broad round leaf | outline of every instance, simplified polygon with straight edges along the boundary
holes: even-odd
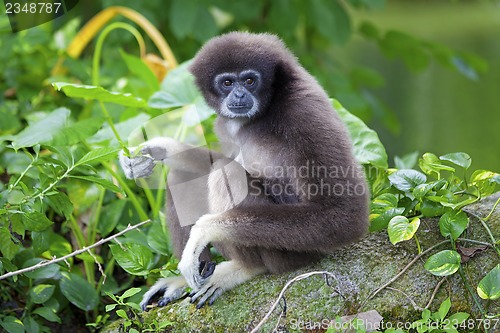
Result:
[[[391,243],[394,245],[402,241],[408,240],[412,238],[417,230],[420,224],[420,218],[415,218],[410,222],[406,217],[402,216],[394,216],[390,221],[388,225],[388,232]]]
[[[23,323],[17,318],[13,316],[7,316],[1,319],[0,321],[0,325],[6,332],[11,333],[24,333],[25,329]]]
[[[346,110],[337,100],[333,100],[333,105],[341,119],[346,125],[352,139],[354,148],[354,154],[358,162],[362,164],[370,164],[378,168],[387,169],[388,163],[387,153],[376,132],[366,126],[366,125],[363,121]]]
[[[53,294],[55,289],[55,285],[43,284],[39,284],[41,285],[37,285],[30,289],[29,294],[32,301],[36,304],[41,304],[45,302],[50,299],[50,298]]]
[[[462,152],[458,152],[456,153],[452,153],[440,156],[440,160],[448,161],[465,169],[469,168],[471,164],[471,157],[467,154]]]
[[[99,296],[96,290],[88,281],[76,274],[64,272],[60,281],[60,287],[62,292],[67,299],[73,304],[79,308],[85,311],[89,311],[93,309],[98,305],[99,301]]]
[[[477,291],[480,297],[484,299],[488,299],[495,300],[500,298],[500,264],[499,264],[489,272],[480,282],[477,288]]]
[[[53,278],[58,274],[60,270],[60,266],[56,264],[50,264],[50,265],[39,268],[33,271],[27,272],[23,274],[31,279],[46,279]],[[37,264],[43,260],[39,258],[33,258],[28,260],[23,263],[22,268],[30,267]]]
[[[126,271],[131,274],[136,275],[147,275],[149,271],[154,264],[153,255],[149,248],[139,244],[133,243],[126,243],[121,245],[110,245],[111,250],[114,258],[121,267]]]
[[[441,234],[445,237],[451,237],[455,240],[462,234],[467,227],[469,222],[469,218],[464,212],[460,211],[456,212],[457,211],[450,211],[441,216],[439,222],[439,226]]]
[[[402,191],[408,191],[415,188],[420,185],[426,182],[427,178],[424,174],[415,170],[409,169],[401,169],[393,173],[388,177],[392,185],[398,189]]]
[[[461,260],[460,254],[455,251],[451,250],[444,250],[429,257],[424,265],[425,269],[434,275],[439,276],[447,276],[455,273],[459,269]]]

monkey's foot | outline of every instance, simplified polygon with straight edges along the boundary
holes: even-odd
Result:
[[[202,307],[207,303],[208,305],[212,305],[216,299],[226,291],[235,287],[266,271],[265,267],[253,268],[245,268],[241,263],[234,261],[221,262],[216,266],[212,276],[208,278],[200,289],[194,291],[189,295],[191,298],[191,303],[198,301],[196,308],[200,309]]]
[[[187,295],[185,291],[187,284],[185,280],[181,275],[176,277],[171,277],[159,279],[144,295],[142,300],[140,306],[143,311],[147,311],[151,306],[153,302],[158,301],[158,306],[162,307]]]

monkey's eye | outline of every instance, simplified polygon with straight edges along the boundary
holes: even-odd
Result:
[[[256,82],[251,78],[247,78],[245,81],[246,84],[248,85],[252,85]]]
[[[232,86],[233,82],[230,80],[224,80],[222,84],[226,87],[228,87]]]

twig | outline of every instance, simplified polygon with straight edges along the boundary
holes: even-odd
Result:
[[[386,287],[386,289],[398,292],[405,296],[409,301],[411,303],[415,310],[422,311],[423,309],[415,303],[415,301],[407,294],[401,290],[397,289],[398,288]]]
[[[445,240],[432,246],[416,256],[415,257],[412,261],[408,264],[395,276],[386,283],[371,293],[363,302],[359,307],[358,310],[362,308],[366,303],[377,295],[377,294],[388,286],[395,281],[403,274],[418,260],[423,256],[429,252],[440,246],[450,242],[449,240]]]
[[[77,255],[87,251],[93,248],[108,242],[122,235],[127,232],[135,229],[147,223],[151,222],[151,220],[147,220],[132,226],[130,224],[123,230],[113,235],[106,238],[102,239],[95,243],[86,247],[82,248],[62,257],[42,261],[32,266],[21,269],[16,271],[10,272],[0,276],[0,280],[35,270],[58,262],[65,261],[69,258]]]
[[[432,303],[432,302],[438,291],[443,282],[447,281],[446,280],[446,277],[443,277],[438,283],[434,289],[428,302],[424,309],[428,309]]]
[[[331,272],[325,271],[315,271],[313,272],[305,273],[297,276],[294,278],[288,281],[281,291],[277,299],[271,307],[265,316],[250,333],[257,333],[259,330],[270,317],[275,309],[279,304],[285,292],[292,284],[296,282],[310,277],[314,275],[319,275],[335,277]]]

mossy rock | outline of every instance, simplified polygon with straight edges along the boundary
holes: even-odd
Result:
[[[449,248],[451,244],[445,244],[421,258],[387,288],[368,301],[369,295],[400,272],[418,254],[414,239],[392,246],[385,231],[370,234],[361,242],[340,250],[317,264],[286,274],[274,276],[264,275],[236,288],[220,297],[212,306],[198,310],[186,299],[162,308],[156,308],[142,314],[145,326],[149,326],[154,320],[158,322],[169,321],[173,323],[165,332],[249,332],[258,324],[268,311],[287,282],[300,274],[313,271],[329,271],[335,275],[329,286],[321,275],[313,276],[295,283],[285,294],[287,309],[286,318],[280,321],[284,326],[281,332],[326,332],[326,323],[337,318],[375,309],[384,318],[384,322],[411,322],[420,318],[421,308],[425,307],[441,278],[431,274],[424,269],[424,262],[430,254]],[[441,302],[450,297],[452,306],[449,313],[466,312],[473,318],[480,318],[480,314],[458,273],[446,278],[439,288],[429,309],[436,312]],[[479,282],[498,262],[498,256],[491,247],[477,253],[463,265],[465,274],[474,291]],[[438,219],[423,219],[417,234],[422,251],[444,240],[439,231]],[[471,215],[466,238],[491,243],[490,239],[481,223]],[[482,217],[487,215],[500,195],[500,193],[467,207],[466,211]],[[498,208],[487,222],[494,236],[499,239],[500,229],[500,213]],[[278,320],[280,312],[280,306],[260,331],[272,332]],[[480,301],[490,314],[498,314],[500,310],[497,304]],[[102,332],[122,332],[120,320],[105,328]],[[470,247],[478,245],[462,242],[462,246]]]

